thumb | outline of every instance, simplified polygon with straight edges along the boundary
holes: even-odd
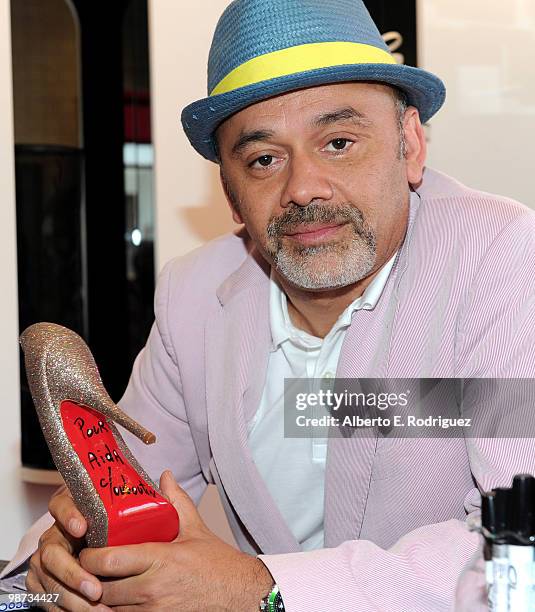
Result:
[[[179,516],[182,533],[185,528],[189,533],[193,529],[204,526],[203,522],[192,499],[189,496],[177,483],[171,471],[165,469],[160,478],[160,488],[163,494],[168,498],[170,502],[176,509]]]

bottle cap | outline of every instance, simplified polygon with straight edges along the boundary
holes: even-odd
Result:
[[[509,530],[509,513],[510,505],[509,500],[511,492],[511,489],[501,487],[494,489],[494,509],[495,527],[496,543],[502,544],[507,543],[505,536],[501,535],[505,531]]]
[[[493,490],[490,492],[482,495],[482,501],[481,520],[482,526],[489,532],[494,535],[496,533],[495,498],[495,494]]]
[[[510,505],[509,516],[509,529],[512,531],[525,538],[535,535],[535,478],[528,474],[519,474],[514,477],[513,484],[509,500]]]

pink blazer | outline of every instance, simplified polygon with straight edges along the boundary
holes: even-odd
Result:
[[[468,531],[465,520],[480,508],[479,490],[508,485],[516,472],[535,472],[535,443],[529,439],[381,439],[359,436],[329,439],[325,488],[325,549],[300,553],[300,547],[279,512],[255,466],[247,442],[247,422],[255,414],[264,386],[270,340],[268,312],[269,270],[244,233],[222,237],[166,265],[160,277],[155,298],[156,321],[145,349],[139,355],[121,405],[159,437],[156,447],[146,447],[125,432],[128,445],[153,478],[158,479],[163,470],[171,467],[178,481],[197,502],[210,482],[217,484],[232,530],[241,549],[261,556],[281,588],[287,611],[439,611],[452,609],[457,578],[479,545],[478,535]],[[356,311],[344,342],[336,376],[340,377],[533,377],[535,369],[535,213],[514,201],[469,189],[445,175],[426,169],[423,185],[412,196],[409,228],[400,256],[376,309]]]

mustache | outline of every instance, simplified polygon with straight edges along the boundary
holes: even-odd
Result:
[[[314,202],[306,206],[295,206],[280,216],[272,218],[269,223],[267,229],[267,233],[270,238],[279,238],[286,233],[293,231],[296,227],[308,224],[327,223],[350,223],[354,228],[356,232],[367,237],[375,236],[373,231],[366,221],[360,209],[348,203],[336,205],[326,205]]]

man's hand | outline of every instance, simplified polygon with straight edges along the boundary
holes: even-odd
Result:
[[[171,543],[154,543],[83,550],[80,555],[80,563],[88,573],[108,578],[102,584],[103,592],[101,602],[120,611],[163,610],[199,611],[224,610],[251,612],[257,610],[260,601],[269,591],[273,583],[270,573],[260,560],[238,551],[215,536],[204,524],[189,496],[178,486],[170,472],[163,472],[159,487],[177,509],[180,519],[180,534],[176,541]]]
[[[87,529],[87,523],[76,507],[67,489],[64,487],[53,495],[49,504],[49,511],[56,520],[55,524],[41,536],[38,549],[30,560],[30,567],[26,581],[28,592],[60,594],[57,606],[40,604],[46,610],[74,610],[82,612],[89,610],[110,610],[105,606],[94,602],[100,598],[102,590],[99,580],[81,567],[76,557],[83,544],[83,538]]]

